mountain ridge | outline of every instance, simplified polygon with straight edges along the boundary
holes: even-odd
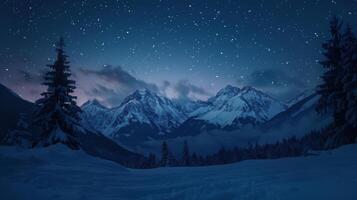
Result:
[[[99,114],[92,114],[91,117],[87,117],[93,125],[100,124],[95,129],[102,130],[106,136],[113,138],[118,141],[130,141],[129,143],[139,140],[144,140],[159,139],[175,137],[186,135],[196,135],[206,130],[217,129],[238,129],[246,125],[256,126],[268,120],[278,113],[286,109],[286,105],[272,97],[250,86],[240,88],[229,85],[218,91],[216,95],[210,98],[205,102],[190,102],[190,107],[197,107],[190,114],[181,107],[185,106],[147,89],[137,90],[125,98],[119,106],[111,108],[105,108],[96,101],[85,103],[82,107],[85,112],[92,110]],[[88,105],[99,108],[90,108]]]

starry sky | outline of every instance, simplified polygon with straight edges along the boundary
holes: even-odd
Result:
[[[114,0],[69,0],[65,1],[55,0],[2,0],[0,4],[1,27],[0,38],[0,83],[9,87],[26,99],[34,102],[44,88],[40,86],[41,76],[46,69],[45,65],[53,62],[55,55],[53,45],[60,36],[65,37],[66,49],[77,85],[76,95],[80,104],[89,99],[96,98],[106,105],[113,106],[120,104],[123,98],[135,90],[142,88],[149,88],[170,98],[179,100],[196,99],[204,100],[213,95],[221,88],[228,84],[240,87],[247,85],[255,87],[283,101],[287,100],[307,89],[313,88],[318,84],[322,69],[318,61],[322,59],[321,44],[329,37],[328,24],[331,17],[335,14],[356,29],[357,25],[357,0],[219,0],[215,1],[153,0],[128,1]]]

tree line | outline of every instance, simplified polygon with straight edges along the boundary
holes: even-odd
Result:
[[[274,159],[286,157],[292,157],[314,155],[316,151],[326,150],[325,145],[331,135],[331,127],[328,127],[319,131],[312,131],[308,134],[300,138],[294,137],[281,140],[271,144],[251,144],[246,147],[242,147],[226,148],[222,146],[217,152],[210,155],[203,156],[189,150],[188,141],[184,140],[181,156],[177,159],[171,151],[166,141],[162,142],[161,149],[161,156],[157,158],[155,154],[149,154],[147,160],[142,163],[141,167],[144,168],[169,167],[190,166],[201,166],[227,164],[238,162],[245,160],[258,159]]]

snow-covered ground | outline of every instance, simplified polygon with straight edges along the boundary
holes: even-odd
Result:
[[[325,152],[318,156],[279,159],[275,160],[254,160],[228,165],[204,167],[168,168],[145,170],[136,170],[126,169],[114,163],[89,156],[80,151],[69,151],[64,146],[59,145],[51,147],[33,150],[26,150],[13,147],[0,147],[0,199],[111,199],[151,199],[155,200],[164,199],[262,199],[294,199],[298,200],[305,199],[357,199],[357,145],[349,145],[333,151]]]

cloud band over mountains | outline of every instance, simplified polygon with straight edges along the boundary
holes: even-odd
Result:
[[[183,100],[204,100],[214,95],[214,92],[206,90],[205,88],[192,84],[189,80],[181,79],[176,82],[164,81],[161,83],[150,83],[137,78],[119,66],[106,65],[99,69],[84,69],[86,68],[73,69],[73,74],[72,78],[76,80],[77,84],[77,88],[74,95],[78,96],[78,104],[80,105],[86,101],[92,99],[96,99],[105,105],[111,107],[119,105],[125,97],[137,90],[146,88],[166,96],[172,99]],[[266,92],[277,98],[286,100],[305,90],[307,86],[301,78],[292,76],[282,70],[276,70],[269,69],[253,71],[244,81],[238,81],[236,85],[250,85]],[[45,89],[41,84],[43,72],[32,72],[21,70],[17,70],[16,80],[5,84],[21,95],[22,97],[31,101],[35,101]]]

